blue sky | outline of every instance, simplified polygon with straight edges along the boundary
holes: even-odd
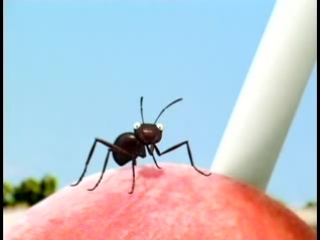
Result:
[[[47,172],[58,176],[61,187],[77,179],[83,168],[85,160],[95,137],[100,137],[112,142],[120,133],[132,130],[133,122],[140,121],[139,96],[144,96],[145,120],[153,121],[161,109],[171,101],[180,97],[185,99],[166,111],[159,121],[165,125],[165,132],[159,148],[164,149],[184,140],[189,140],[196,164],[200,167],[210,168],[212,161],[274,5],[275,1],[201,1],[20,1],[6,0],[4,7],[4,85],[5,89],[4,124],[4,148],[5,180],[16,183],[29,176],[40,178]],[[309,82],[278,162],[268,189],[269,193],[294,205],[316,198],[316,67]],[[101,170],[107,149],[99,146],[91,162],[88,175]],[[158,159],[160,163],[166,161],[189,164],[186,150],[181,149]],[[139,164],[153,164],[152,158],[140,159]],[[116,164],[110,160],[108,168],[116,168]]]

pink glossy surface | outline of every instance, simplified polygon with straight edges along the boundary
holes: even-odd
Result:
[[[317,238],[315,232],[294,214],[280,204],[266,196],[264,193],[228,178],[213,174],[209,177],[202,176],[189,166],[161,163],[162,170],[156,169],[153,165],[136,167],[136,186],[134,194],[129,195],[132,178],[130,167],[108,172],[105,176],[103,181],[95,191],[89,193],[86,189],[93,186],[97,179],[98,175],[86,179],[76,187],[67,187],[31,208],[21,220],[11,228],[6,237],[9,240],[89,240],[156,240],[191,239],[197,240],[204,239],[227,240],[312,240]]]

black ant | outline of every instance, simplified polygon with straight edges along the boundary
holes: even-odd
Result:
[[[93,154],[96,144],[100,143],[109,148],[103,167],[103,170],[99,179],[95,186],[87,190],[92,191],[97,188],[103,177],[108,161],[111,150],[116,163],[121,167],[131,161],[132,163],[132,170],[133,178],[131,190],[129,194],[133,193],[135,185],[135,166],[137,162],[136,160],[138,157],[145,158],[146,156],[146,149],[152,157],[157,168],[161,169],[158,165],[153,153],[156,152],[158,156],[160,156],[172,151],[186,144],[190,161],[192,166],[196,171],[205,176],[210,176],[212,173],[206,174],[195,167],[188,141],[185,141],[175,145],[165,151],[161,152],[156,145],[162,139],[163,124],[155,124],[165,110],[174,104],[182,100],[182,98],[177,99],[165,107],[160,113],[153,124],[151,123],[144,123],[143,110],[143,97],[140,98],[140,106],[142,123],[134,123],[134,132],[126,132],[117,137],[114,144],[108,142],[102,139],[96,138],[90,151],[82,174],[77,183],[70,185],[75,186],[79,184],[84,176],[91,158]]]

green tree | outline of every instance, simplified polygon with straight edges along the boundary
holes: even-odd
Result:
[[[57,189],[58,183],[57,178],[48,174],[42,178],[42,179],[40,183],[41,193],[43,199],[54,193]]]
[[[11,206],[18,204],[22,204],[33,205],[54,193],[57,190],[58,184],[57,178],[51,175],[47,174],[39,181],[33,178],[29,178],[22,181],[20,185],[14,186],[8,183],[4,183],[4,187],[3,191],[4,195],[4,207]]]
[[[317,202],[315,201],[310,201],[306,203],[305,208],[317,207]]]
[[[16,187],[15,192],[15,198],[17,203],[27,203],[28,205],[32,205],[36,203],[41,200],[41,189],[39,181],[33,178],[29,178],[25,180],[20,184],[20,185]]]
[[[4,182],[3,187],[3,205],[4,207],[16,205],[15,204],[14,190],[15,190],[13,185],[7,182]]]

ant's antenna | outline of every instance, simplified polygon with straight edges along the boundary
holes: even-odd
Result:
[[[140,107],[141,113],[142,123],[144,123],[143,110],[143,97],[141,97],[140,100]]]
[[[182,98],[180,98],[176,100],[171,103],[164,108],[160,113],[156,119],[154,123],[155,124],[164,111],[171,106],[176,103],[182,100]]]

